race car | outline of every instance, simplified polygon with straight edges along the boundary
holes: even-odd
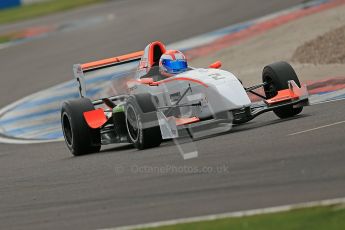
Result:
[[[266,112],[272,111],[280,118],[286,118],[294,116],[302,112],[303,107],[309,105],[308,93],[306,85],[301,84],[293,68],[287,62],[277,62],[264,67],[262,75],[262,83],[249,87],[244,87],[242,83],[235,75],[228,71],[219,69],[222,64],[218,61],[212,64],[207,68],[194,68],[189,66],[183,72],[161,77],[159,64],[162,57],[167,51],[163,43],[157,41],[151,43],[142,51],[103,60],[82,64],[74,64],[74,73],[78,86],[80,98],[64,102],[61,111],[61,123],[66,145],[73,155],[77,156],[92,153],[99,152],[102,145],[117,143],[130,143],[139,150],[160,146],[163,140],[179,138],[186,135],[193,139],[215,132],[228,131],[233,124],[239,125],[245,123]],[[113,94],[94,99],[88,98],[87,89],[88,77],[92,79],[95,75],[103,77],[110,76],[111,82],[104,85],[113,89]],[[253,103],[248,95],[250,93],[256,95],[262,101]],[[259,88],[263,89],[264,96],[255,90]],[[109,92],[108,89],[101,92]],[[219,127],[227,127],[220,130]]]

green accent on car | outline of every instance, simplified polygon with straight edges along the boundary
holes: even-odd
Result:
[[[113,113],[125,112],[123,111],[125,111],[124,106],[125,105],[118,105],[114,108],[113,109]]]

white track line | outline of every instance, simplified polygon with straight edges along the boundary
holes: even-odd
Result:
[[[65,139],[60,139],[38,140],[20,139],[15,139],[11,137],[1,136],[0,134],[0,143],[13,144],[36,144],[47,143],[60,142],[64,140]]]
[[[337,122],[330,124],[322,126],[321,126],[314,128],[298,132],[290,134],[288,134],[288,136],[292,136],[301,134],[317,130],[333,126],[339,125],[345,123],[345,119],[344,121]]]
[[[249,216],[274,213],[289,211],[300,208],[307,208],[319,206],[327,206],[341,204],[345,204],[345,198],[336,198],[338,199],[333,199],[318,201],[308,202],[296,204],[265,208],[261,209],[257,209],[244,211],[234,212],[219,214],[188,218],[165,221],[151,223],[136,225],[127,226],[111,228],[103,229],[104,230],[133,230],[138,229],[159,227],[172,225],[188,223],[204,221],[210,221],[219,219],[230,218],[235,218]]]

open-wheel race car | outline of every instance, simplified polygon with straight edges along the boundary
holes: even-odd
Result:
[[[182,53],[178,51],[168,51],[162,43],[157,41],[149,44],[145,50],[117,57],[84,64],[74,65],[74,74],[78,84],[80,98],[64,102],[62,106],[61,115],[62,128],[66,144],[73,155],[82,155],[100,151],[101,145],[116,143],[131,143],[139,150],[159,146],[164,139],[175,139],[187,134],[192,139],[204,134],[208,134],[210,130],[225,130],[218,127],[229,127],[233,124],[241,124],[249,121],[263,113],[273,111],[279,118],[288,118],[301,113],[303,107],[309,104],[306,86],[301,84],[293,68],[287,62],[277,62],[264,67],[262,75],[262,83],[249,87],[244,87],[239,79],[231,73],[220,69],[221,63],[216,61],[207,68],[193,68],[188,66]],[[112,90],[101,91],[100,98],[92,99],[88,96],[86,86],[89,81],[98,84],[93,78],[102,79],[111,79],[110,83],[106,83],[105,87]],[[262,99],[260,103],[252,103],[247,93],[254,94]],[[257,92],[258,88],[263,88],[264,96]],[[113,95],[103,95],[104,91],[111,91]],[[171,74],[164,74],[165,70]]]

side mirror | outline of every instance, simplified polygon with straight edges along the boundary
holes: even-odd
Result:
[[[222,66],[222,62],[221,61],[217,61],[213,63],[209,66],[209,68],[218,69]]]

